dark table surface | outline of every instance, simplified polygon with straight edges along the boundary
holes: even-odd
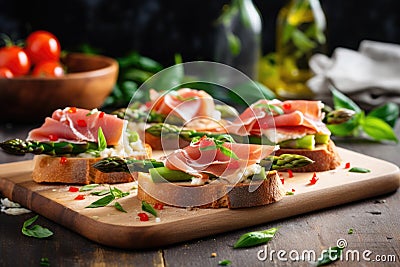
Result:
[[[353,255],[348,254],[344,259],[334,262],[333,266],[400,266],[400,192],[399,190],[388,194],[297,216],[209,237],[151,250],[141,250],[133,251],[117,249],[97,244],[39,215],[37,223],[52,230],[55,234],[47,239],[38,239],[25,236],[21,232],[23,222],[32,217],[35,213],[14,216],[0,213],[0,266],[40,266],[41,258],[48,258],[51,266],[217,266],[220,260],[226,259],[232,262],[230,266],[290,266],[294,264],[290,259],[306,251],[315,251],[317,255],[323,250],[335,245],[340,238],[345,239],[348,245],[347,249],[354,251]],[[388,161],[400,166],[400,144],[384,144],[364,140],[344,139],[335,141],[338,146]],[[241,235],[250,231],[267,229],[272,227],[279,227],[277,234],[268,244],[245,249],[233,249],[232,246]],[[17,137],[24,139],[28,131],[38,125],[22,125],[0,124],[0,141]],[[4,163],[32,159],[31,155],[20,157],[0,153],[0,163]],[[300,261],[295,263],[296,266],[310,266],[310,262]],[[396,129],[397,136],[400,136],[400,126],[398,121]],[[353,229],[353,234],[348,233],[349,229]],[[212,252],[217,255],[212,258]],[[264,260],[259,258],[269,256]]]

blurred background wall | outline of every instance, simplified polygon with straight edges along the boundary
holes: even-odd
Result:
[[[202,60],[211,60],[212,54],[214,22],[219,15],[223,5],[230,2],[226,0],[122,0],[115,1],[105,0],[63,0],[59,1],[43,0],[38,1],[18,0],[0,0],[0,32],[8,34],[14,39],[23,39],[29,32],[39,29],[44,29],[52,32],[59,38],[63,48],[67,50],[76,50],[83,44],[89,44],[100,49],[101,54],[113,56],[121,56],[130,51],[134,50],[159,61],[165,65],[173,63],[174,53],[181,53],[183,61]],[[328,21],[328,50],[330,54],[337,46],[357,49],[361,40],[367,39],[387,42],[400,43],[400,0],[320,0]],[[275,22],[278,11],[286,2],[282,0],[253,0],[262,15],[263,21],[263,55],[275,50]]]

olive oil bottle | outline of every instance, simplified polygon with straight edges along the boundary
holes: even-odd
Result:
[[[276,89],[276,93],[281,97],[287,99],[309,99],[313,98],[313,94],[306,84],[307,80],[313,75],[309,67],[309,59],[316,53],[326,53],[326,18],[321,6],[319,0],[289,0],[287,4],[280,10],[277,20],[276,57],[278,70],[280,81]]]
[[[261,42],[262,22],[261,15],[252,0],[231,0],[231,3],[224,6],[221,14],[216,22],[216,36],[214,46],[214,60],[218,62],[226,64],[236,68],[241,71],[252,79],[255,79],[258,75],[258,62],[261,55]]]

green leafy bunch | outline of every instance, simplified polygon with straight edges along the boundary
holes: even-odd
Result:
[[[332,88],[334,109],[344,108],[352,110],[356,113],[350,120],[341,124],[331,125],[327,125],[327,126],[333,135],[342,137],[351,136],[356,137],[365,135],[370,138],[377,141],[393,141],[397,143],[398,139],[393,129],[399,114],[399,107],[394,103],[387,103],[373,109],[367,114],[354,102],[352,100],[336,89]]]

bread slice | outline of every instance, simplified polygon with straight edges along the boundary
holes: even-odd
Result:
[[[107,173],[102,173],[91,166],[102,158],[89,158],[67,157],[58,157],[46,155],[34,155],[34,167],[32,173],[32,180],[38,183],[52,183],[75,184],[88,184],[92,183],[101,184],[109,184],[131,182],[137,179],[138,173],[132,173],[117,172]],[[143,154],[136,157],[138,159],[151,158],[152,152],[150,145],[145,144],[146,151]]]
[[[250,183],[240,183],[232,185],[216,182],[200,186],[195,186],[188,183],[154,183],[148,173],[139,173],[138,180],[138,192],[137,196],[140,200],[144,200],[151,204],[161,203],[165,205],[180,207],[217,208],[228,208],[232,209],[239,208],[245,208],[265,205],[273,203],[282,199],[285,194],[285,192],[277,171],[271,171],[267,173],[267,178],[263,180]]]
[[[341,159],[337,151],[337,149],[333,141],[331,139],[328,144],[320,145],[316,145],[315,149],[309,150],[311,149],[302,149],[282,148],[276,151],[275,150],[275,155],[285,154],[289,153],[290,154],[296,154],[305,156],[309,158],[315,162],[304,167],[294,169],[293,171],[300,172],[316,172],[332,170],[338,167],[341,163]]]

